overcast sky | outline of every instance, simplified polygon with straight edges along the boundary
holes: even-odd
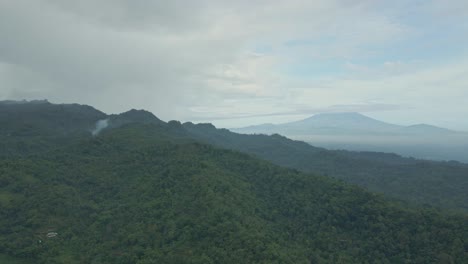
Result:
[[[213,123],[222,127],[234,127],[267,122],[278,123],[300,119],[319,112],[356,111],[382,120],[399,124],[428,123],[455,129],[468,130],[468,0],[394,0],[390,1],[366,0],[288,0],[284,1],[226,0],[173,0],[169,1],[131,0],[0,0],[0,99],[46,99],[56,103],[86,103],[108,113],[118,113],[133,108],[149,110],[162,119]]]

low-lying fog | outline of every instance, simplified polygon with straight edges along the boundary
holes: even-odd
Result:
[[[468,135],[454,135],[449,137],[445,136],[409,136],[355,135],[350,136],[342,135],[291,135],[290,138],[303,141],[315,146],[324,147],[330,149],[341,149],[361,151],[393,152],[405,156],[411,156],[416,158],[440,160],[455,160],[468,163]]]

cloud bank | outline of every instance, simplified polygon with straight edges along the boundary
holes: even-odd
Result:
[[[133,108],[146,108],[165,120],[207,120],[223,126],[247,125],[252,122],[281,122],[322,111],[333,111],[337,106],[367,112],[371,116],[398,123],[426,122],[458,129],[468,129],[466,101],[468,97],[468,55],[466,49],[468,42],[468,5],[462,0],[413,2],[403,1],[311,1],[299,0],[277,1],[216,1],[212,0],[190,1],[133,1],[129,0],[77,1],[53,0],[0,0],[0,99],[48,99],[54,102],[77,102],[93,105],[107,112],[120,112]]]

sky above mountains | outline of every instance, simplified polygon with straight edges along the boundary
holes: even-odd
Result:
[[[335,1],[331,0],[245,1],[216,1],[212,0],[190,1],[157,1],[105,0],[101,1],[27,0],[0,0],[0,99],[48,99],[53,102],[76,102],[92,105],[109,113],[126,111],[131,108],[142,108],[152,111],[164,120],[176,119],[186,121],[212,122],[219,126],[232,127],[269,122],[278,123],[297,120],[319,112],[362,112],[371,117],[398,124],[427,123],[458,130],[468,130],[468,49],[468,2],[463,0],[407,1]]]

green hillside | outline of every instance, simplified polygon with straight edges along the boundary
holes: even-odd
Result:
[[[89,106],[73,104],[60,105],[42,101],[16,103],[0,101],[0,156],[24,156],[46,152],[54,148],[60,148],[83,137],[89,137],[98,120],[108,120],[108,130],[131,123],[155,124],[186,140],[196,140],[226,148],[248,153],[279,165],[335,178],[363,187],[371,191],[382,193],[388,197],[412,204],[468,212],[468,164],[453,162],[441,162],[418,160],[410,158],[404,158],[394,154],[370,152],[336,151],[314,147],[301,141],[294,141],[279,135],[268,136],[262,135],[245,135],[233,133],[225,129],[217,129],[210,124],[195,124],[189,123],[181,124],[177,121],[163,122],[151,113],[143,110],[133,110],[117,115],[107,115]]]
[[[382,193],[389,197],[414,204],[468,212],[468,164],[456,162],[441,162],[421,160],[410,158],[404,158],[395,154],[391,154],[375,152],[361,152],[330,150],[314,147],[304,142],[291,140],[279,135],[268,136],[264,135],[247,135],[234,133],[224,129],[217,129],[209,124],[199,124],[185,123],[184,126],[192,137],[211,144],[252,154],[258,157],[272,162],[279,165],[297,169],[306,172],[311,172],[336,178],[365,188],[371,191]]]
[[[11,156],[26,155],[50,150],[51,148],[58,147],[68,143],[72,138],[83,136],[88,136],[95,126],[96,121],[106,118],[107,115],[89,106],[76,104],[53,104],[46,101],[18,102],[4,101],[0,101],[0,156]]]
[[[331,179],[282,168],[238,152],[220,149],[188,139],[177,128],[177,122],[169,125],[135,124],[105,131],[97,137],[85,137],[62,148],[24,157],[5,157],[0,159],[0,248],[2,254],[36,263],[463,263],[467,258],[468,217],[460,215],[445,216],[435,211],[407,209],[391,203],[376,195]]]

